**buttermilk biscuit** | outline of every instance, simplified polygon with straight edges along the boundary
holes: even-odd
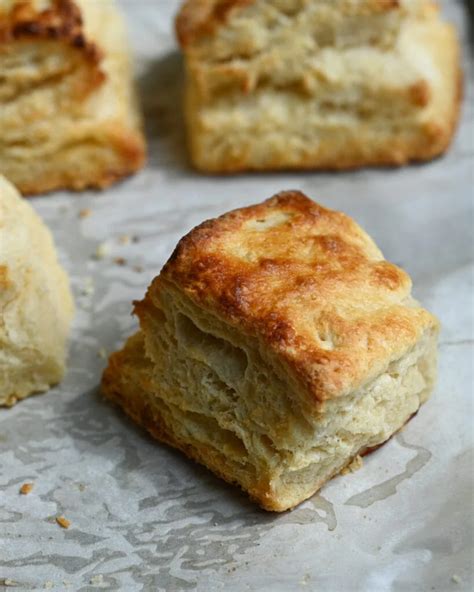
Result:
[[[187,0],[177,18],[177,34],[185,55],[187,74],[186,109],[189,142],[192,161],[199,170],[222,173],[249,170],[294,169],[343,169],[371,165],[395,165],[431,159],[445,151],[451,142],[458,116],[461,81],[459,46],[454,28],[442,21],[435,3],[426,0]]]
[[[411,297],[411,280],[405,272],[388,262],[367,234],[347,216],[321,207],[299,192],[285,192],[257,206],[237,210],[200,225],[183,238],[142,301],[135,305],[141,328],[118,353],[112,355],[103,377],[103,393],[159,439],[183,451],[229,482],[238,484],[266,510],[284,511],[303,501],[362,453],[381,444],[402,427],[428,397],[435,381],[438,321]]]
[[[12,181],[22,193],[31,194],[62,188],[80,190],[89,187],[103,188],[140,168],[144,163],[145,145],[132,80],[131,63],[124,24],[112,0],[30,0],[22,1],[0,0],[0,172]]]
[[[0,405],[10,406],[33,393],[44,391],[62,379],[65,369],[66,343],[70,328],[74,307],[67,276],[58,262],[51,234],[32,208],[4,178],[0,176]]]

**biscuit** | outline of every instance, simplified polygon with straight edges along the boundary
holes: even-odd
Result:
[[[73,301],[67,276],[58,262],[51,234],[32,208],[18,193],[12,185],[0,176],[0,405],[10,406],[33,393],[44,391],[61,380],[65,370],[66,344],[74,309]]]
[[[132,418],[150,431],[153,436],[179,449],[231,483],[238,484],[265,509],[283,512],[309,497],[359,455],[383,443],[409,419],[427,399],[435,382],[438,321],[412,298],[410,276],[387,261],[369,236],[346,215],[321,207],[299,192],[284,192],[259,205],[237,210],[198,226],[183,238],[142,301],[135,304],[141,330],[127,341],[124,349],[112,355],[101,383],[105,396],[119,404]]]
[[[103,188],[142,167],[145,155],[145,143],[141,128],[141,120],[132,80],[131,63],[124,24],[112,0],[34,0],[22,1],[0,0],[0,172],[12,181],[23,194],[37,194],[61,188],[76,190],[88,188]]]
[[[177,18],[177,34],[184,52],[187,72],[186,115],[191,159],[197,168],[205,172],[228,173],[250,170],[302,169],[347,169],[365,166],[401,165],[411,161],[429,160],[443,153],[449,146],[457,123],[461,90],[460,49],[454,28],[441,20],[437,7],[428,0],[209,0],[187,0]]]

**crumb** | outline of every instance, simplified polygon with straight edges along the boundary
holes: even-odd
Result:
[[[98,350],[98,357],[100,357],[102,359],[107,359],[107,350],[103,347]]]
[[[462,579],[457,574],[453,574],[451,580],[452,578],[453,583],[459,584],[462,583]]]
[[[44,584],[44,589],[52,589],[54,586],[54,582],[50,581],[46,581]]]
[[[58,525],[65,529],[68,529],[71,523],[70,522],[70,521],[63,516],[58,516],[60,517],[56,517],[56,521]]]
[[[116,257],[114,260],[115,263],[120,266],[125,266],[126,264],[126,259],[122,257]]]
[[[133,270],[138,273],[140,273],[144,271],[144,270],[143,266],[139,265],[135,265],[134,267],[133,265]]]
[[[93,585],[99,585],[103,584],[103,575],[97,575],[90,578],[90,584]]]
[[[91,215],[92,211],[92,210],[88,208],[84,208],[79,211],[79,218],[83,219],[88,217]]]
[[[63,584],[68,587],[70,587],[72,584],[72,582],[68,580],[63,580]]]
[[[94,259],[99,260],[104,259],[107,255],[109,252],[109,248],[106,242],[103,242],[98,245],[95,252],[93,256]]]
[[[81,492],[85,490],[86,489],[86,485],[82,483],[79,483],[78,486],[78,488]]]
[[[95,289],[93,279],[92,277],[86,277],[84,281],[81,291],[81,294],[85,296],[91,295],[94,293]]]
[[[125,245],[129,244],[131,240],[130,236],[126,234],[122,235],[120,235],[118,239],[119,243]]]
[[[4,586],[9,587],[19,586],[20,584],[14,580],[7,578],[3,579],[5,580],[0,580],[0,584]]]
[[[354,458],[347,466],[342,469],[341,474],[342,475],[344,475],[358,471],[363,465],[363,461],[362,456],[358,455],[354,457]]]
[[[308,573],[306,573],[300,581],[299,584],[302,586],[306,586],[309,582],[311,578],[310,574]]]
[[[138,243],[140,240],[141,239],[137,236],[136,235],[132,236],[132,242],[134,243]]]
[[[34,486],[34,484],[30,482],[27,482],[22,485],[19,490],[19,493],[23,495],[28,495],[32,490]]]

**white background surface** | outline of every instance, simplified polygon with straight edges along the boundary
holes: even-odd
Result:
[[[139,175],[101,194],[57,194],[31,200],[55,234],[62,261],[71,275],[78,306],[67,378],[61,387],[0,412],[0,577],[16,581],[19,589],[161,591],[188,590],[265,591],[379,592],[472,590],[473,551],[472,496],[473,376],[473,198],[474,126],[472,56],[468,67],[467,33],[460,2],[444,2],[447,15],[464,31],[467,89],[460,130],[448,156],[433,163],[396,170],[368,170],[344,174],[277,174],[218,179],[193,174],[186,161],[181,115],[182,65],[173,37],[172,20],[177,1],[122,2],[130,23],[150,144],[149,166]],[[290,513],[275,516],[256,509],[243,494],[214,478],[210,473],[149,438],[98,396],[97,387],[105,361],[97,354],[102,347],[109,352],[118,347],[136,324],[130,316],[132,299],[140,298],[180,237],[196,223],[232,208],[256,202],[287,188],[298,188],[326,206],[346,211],[370,233],[389,259],[406,268],[413,278],[416,296],[440,317],[443,324],[440,347],[440,379],[432,399],[400,435],[366,459],[361,471],[333,481],[318,495]],[[19,487],[24,481],[35,481],[35,488],[29,496],[18,496]],[[104,260],[94,260],[92,254],[105,241],[109,251]],[[63,513],[72,523],[68,530],[61,529],[53,519]],[[123,245],[120,235],[137,236],[140,241]],[[91,217],[80,219],[79,211],[90,207]],[[126,267],[115,265],[113,258],[125,257]]]

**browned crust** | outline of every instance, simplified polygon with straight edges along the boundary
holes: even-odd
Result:
[[[217,27],[226,22],[233,10],[252,4],[255,0],[187,0],[182,6],[176,18],[175,26],[178,40],[183,48],[191,44],[198,38],[204,35],[212,34]]]
[[[109,400],[120,407],[133,421],[146,430],[155,439],[169,446],[182,452],[190,459],[208,468],[217,476],[232,485],[240,487],[255,502],[265,511],[282,512],[292,509],[315,494],[329,481],[334,477],[343,474],[344,469],[352,463],[355,457],[368,455],[376,451],[392,438],[394,433],[385,441],[371,448],[363,447],[352,457],[348,461],[344,467],[335,471],[325,480],[315,484],[311,492],[301,499],[296,500],[291,505],[283,504],[271,491],[268,477],[245,484],[239,481],[235,474],[233,465],[229,464],[227,457],[213,447],[201,445],[197,446],[176,437],[171,426],[167,426],[157,407],[153,407],[148,404],[145,397],[139,394],[139,380],[137,375],[137,393],[126,393],[122,381],[125,368],[128,364],[126,348],[111,355],[108,365],[103,374],[101,385],[101,393]],[[416,411],[397,432],[401,431],[404,427],[417,413]]]
[[[298,191],[286,191],[258,205],[237,210],[201,224],[181,240],[158,278],[154,280],[144,301],[137,304],[135,312],[141,319],[148,306],[158,306],[162,286],[171,286],[183,293],[200,307],[247,335],[254,337],[284,365],[285,370],[297,378],[302,388],[316,404],[348,393],[360,387],[391,360],[401,356],[420,339],[424,331],[435,327],[438,323],[426,310],[404,305],[411,291],[411,281],[404,271],[381,258],[367,235],[345,214],[323,208]],[[244,243],[246,223],[265,217],[275,212],[289,215],[289,221],[273,231],[262,233],[265,238],[265,256],[259,251],[256,259],[246,260],[226,250],[227,242],[240,235],[240,248],[254,250],[253,243]],[[326,350],[314,336],[329,326],[336,344],[331,350]],[[354,316],[345,312],[348,301],[355,301],[363,295],[364,303]],[[306,317],[309,325],[299,322]],[[309,255],[300,258],[299,251]],[[371,309],[370,301],[377,305]]]
[[[7,13],[0,11],[0,44],[27,39],[41,39],[61,41],[80,51],[93,65],[98,65],[102,59],[102,55],[98,47],[85,38],[83,26],[83,21],[80,9],[73,0],[52,0],[52,7],[39,12],[35,9],[31,0],[23,0],[14,5],[13,9]]]

